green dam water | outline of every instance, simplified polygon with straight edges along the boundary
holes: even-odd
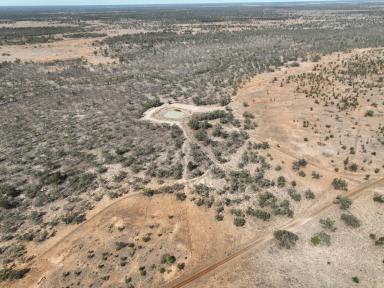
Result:
[[[170,110],[166,111],[163,115],[163,117],[170,119],[179,119],[185,116],[185,113],[179,110],[175,109],[176,110]]]

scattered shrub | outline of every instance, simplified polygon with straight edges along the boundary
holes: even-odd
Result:
[[[320,224],[325,228],[333,232],[336,231],[337,228],[335,226],[335,221],[330,218],[326,218],[324,219],[320,219]]]
[[[374,111],[372,110],[367,110],[364,116],[367,117],[373,117],[374,115]]]
[[[384,244],[384,235],[383,237],[380,237],[375,241],[375,245],[378,246],[383,246]]]
[[[269,192],[265,192],[259,195],[259,205],[262,207],[268,206],[277,201],[276,197],[271,193]]]
[[[296,171],[297,171],[302,167],[306,167],[307,163],[308,162],[304,159],[300,159],[298,160],[293,162],[292,169]]]
[[[348,183],[343,179],[339,178],[335,178],[334,180],[333,178],[332,184],[334,188],[334,189],[339,190],[343,190],[347,191],[348,189]]]
[[[176,195],[177,200],[182,201],[184,201],[186,198],[187,197],[185,193],[183,192],[178,192]]]
[[[276,240],[278,240],[280,246],[285,248],[289,249],[295,245],[299,238],[295,233],[285,230],[278,230],[274,232],[274,236]]]
[[[341,209],[345,210],[349,208],[352,204],[352,200],[349,198],[345,196],[337,196],[335,202],[337,204],[339,204]]]
[[[360,220],[355,216],[351,214],[346,214],[344,212],[341,216],[341,218],[345,223],[345,224],[354,228],[356,228],[360,226],[361,224]]]
[[[0,270],[0,281],[4,281],[8,280],[12,281],[13,280],[17,280],[23,278],[30,270],[30,268],[18,269],[9,268],[5,268]]]
[[[357,283],[361,283],[360,282],[359,278],[355,276],[356,277],[352,277],[352,280],[353,282],[359,284]]]
[[[260,219],[264,221],[265,221],[269,220],[271,216],[270,213],[267,212],[259,209],[256,209],[256,210],[250,207],[248,207],[246,212],[248,215],[255,216],[255,217]]]
[[[278,187],[284,187],[286,183],[286,180],[284,176],[279,176],[277,180]]]
[[[141,112],[144,112],[149,109],[155,107],[157,107],[163,105],[163,103],[161,102],[159,97],[155,97],[155,98],[145,100],[147,101],[142,102],[143,111]]]
[[[164,264],[173,265],[171,264],[175,263],[176,259],[176,257],[172,255],[168,254],[164,254],[161,259],[161,263]]]
[[[315,199],[315,194],[309,189],[308,188],[305,192],[305,195],[306,199],[307,199],[312,200],[310,199]]]
[[[384,195],[377,193],[375,193],[373,197],[373,199],[375,202],[384,203]]]
[[[245,225],[246,221],[243,217],[235,217],[234,220],[234,225],[238,227],[243,226]]]
[[[223,221],[224,217],[222,214],[216,214],[215,218],[216,218],[217,221]]]
[[[316,233],[311,239],[311,243],[315,246],[319,245],[319,244],[327,246],[330,246],[330,235],[324,232],[319,232],[321,233]]]
[[[291,188],[289,188],[288,191],[289,196],[295,201],[301,201],[301,194],[296,191],[295,189]]]
[[[311,175],[313,179],[319,179],[321,177],[319,173],[315,171],[312,171]]]
[[[116,251],[120,250],[126,247],[127,245],[128,247],[128,243],[122,242],[115,242],[115,247]]]

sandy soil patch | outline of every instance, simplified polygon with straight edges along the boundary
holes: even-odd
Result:
[[[16,45],[0,46],[0,61],[13,61],[17,59],[24,61],[45,62],[57,60],[65,60],[77,58],[84,58],[93,64],[105,64],[114,62],[116,60],[100,55],[99,51],[99,47],[92,44],[98,39],[92,38],[94,39],[71,39],[48,43],[32,45]]]

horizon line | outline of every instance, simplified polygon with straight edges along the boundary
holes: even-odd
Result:
[[[179,6],[196,5],[227,5],[262,4],[273,4],[284,3],[282,4],[291,3],[322,3],[326,2],[331,3],[341,3],[364,2],[369,2],[373,3],[384,2],[384,0],[286,0],[288,1],[280,0],[263,0],[259,1],[255,1],[233,2],[202,2],[180,3],[147,3],[143,4],[135,3],[126,3],[104,4],[28,4],[24,4],[4,5],[0,3],[0,7],[4,8],[5,7],[9,8],[18,7],[77,7],[81,6],[85,7],[106,6],[104,7],[121,6],[174,6],[181,5]]]

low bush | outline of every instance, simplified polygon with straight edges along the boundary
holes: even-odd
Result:
[[[262,207],[268,206],[277,201],[276,197],[273,194],[269,192],[266,192],[259,195],[259,205]]]
[[[311,243],[315,246],[322,244],[320,245],[330,246],[330,239],[331,239],[330,235],[324,232],[319,232],[321,233],[317,233],[312,237],[311,238]]]
[[[277,183],[278,187],[284,187],[286,183],[286,180],[284,176],[279,176],[277,180]]]
[[[315,194],[309,189],[305,191],[305,195],[306,199],[311,200],[311,199],[315,199]]]
[[[115,242],[115,247],[116,251],[120,250],[126,247],[127,245],[128,247],[128,243],[124,242]]]
[[[295,233],[285,230],[278,230],[274,232],[274,236],[277,241],[278,241],[280,246],[285,248],[289,249],[295,245],[299,238]]]
[[[357,283],[361,283],[360,282],[359,278],[355,276],[356,277],[352,277],[352,280],[353,282],[359,284]]]
[[[161,259],[161,263],[164,264],[173,265],[171,264],[175,263],[176,259],[176,257],[172,255],[168,254],[164,254]]]
[[[360,227],[361,225],[361,223],[359,219],[355,216],[351,214],[347,214],[343,213],[341,216],[342,221],[343,220],[345,224],[354,228]]]
[[[375,245],[378,246],[384,246],[384,235],[383,237],[379,237],[375,242]]]
[[[184,201],[186,198],[187,197],[185,193],[181,192],[177,193],[176,196],[177,200],[182,201]]]
[[[234,220],[234,225],[238,227],[244,226],[246,222],[246,220],[242,217],[235,217]]]
[[[302,166],[303,168],[306,167],[307,163],[308,162],[304,159],[300,159],[298,160],[293,162],[292,167],[293,170],[298,171]]]
[[[324,218],[326,219],[322,218],[324,219],[320,219],[320,223],[324,228],[329,230],[333,232],[336,231],[337,228],[335,226],[335,221],[330,218]]]
[[[17,280],[23,278],[30,270],[29,268],[19,269],[5,268],[0,270],[0,281],[4,281],[8,280],[12,281],[13,280]]]
[[[337,204],[339,204],[341,209],[345,210],[349,208],[352,204],[352,200],[349,198],[345,196],[337,196],[335,202]]]
[[[334,189],[339,190],[343,190],[347,191],[348,189],[348,184],[344,179],[338,178],[334,178],[332,182],[332,187],[333,185]]]
[[[373,197],[373,199],[375,202],[384,203],[384,195],[377,193],[375,193]]]
[[[295,201],[301,201],[301,194],[296,191],[295,189],[291,188],[289,188],[288,191],[289,196]]]

